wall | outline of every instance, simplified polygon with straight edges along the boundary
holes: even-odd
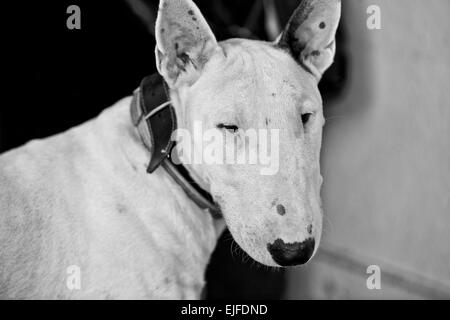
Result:
[[[325,220],[322,247],[317,256],[308,266],[291,271],[287,298],[435,298],[450,297],[450,91],[450,2],[445,0],[422,1],[418,0],[342,0],[350,65],[350,78],[346,94],[340,101],[326,107],[328,120],[325,131],[322,158],[322,170],[324,177],[323,193]],[[382,30],[368,30],[366,26],[367,8],[371,3],[381,7]],[[366,286],[366,267],[373,264],[381,267],[381,290],[368,290]]]

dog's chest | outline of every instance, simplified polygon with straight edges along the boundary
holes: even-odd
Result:
[[[114,222],[106,222],[101,219],[95,221],[97,226],[104,226],[99,230],[93,230],[95,241],[89,250],[93,261],[87,264],[93,276],[87,279],[97,293],[106,298],[185,298],[195,299],[199,297],[204,284],[204,273],[216,241],[216,236],[214,230],[200,219],[206,212],[197,212],[199,218],[189,212],[192,208],[190,203],[185,203],[185,208],[181,207],[180,202],[172,197],[165,197],[159,192],[155,192],[155,202],[153,206],[146,208],[136,208],[129,202],[116,203],[116,212],[112,214]],[[157,199],[172,199],[173,202],[158,203]]]

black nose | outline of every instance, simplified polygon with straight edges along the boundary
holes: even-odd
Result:
[[[291,266],[304,264],[309,261],[313,254],[315,245],[315,241],[314,238],[309,238],[302,242],[286,243],[281,239],[277,239],[272,244],[268,244],[267,247],[274,261],[281,266]]]

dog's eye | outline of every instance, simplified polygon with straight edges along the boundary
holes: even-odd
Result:
[[[305,113],[301,115],[301,117],[303,125],[306,125],[310,119],[313,114],[311,113]]]
[[[222,123],[217,125],[217,128],[222,129],[228,130],[229,131],[233,133],[237,132],[239,129],[236,125],[222,124]]]

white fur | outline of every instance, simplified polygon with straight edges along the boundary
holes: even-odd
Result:
[[[224,227],[224,221],[213,221],[210,215],[197,207],[161,167],[152,175],[145,173],[150,156],[132,124],[129,113],[130,98],[126,98],[104,112],[96,119],[49,139],[34,141],[0,156],[0,298],[199,298],[204,282],[204,272],[217,240]],[[207,129],[216,128],[218,123],[233,123],[244,129],[280,129],[280,172],[273,176],[261,176],[259,165],[187,165],[193,177],[220,203],[226,223],[237,243],[254,259],[269,266],[277,266],[267,249],[267,245],[280,238],[287,243],[301,242],[310,237],[315,237],[316,251],[320,240],[322,224],[320,197],[321,177],[319,159],[323,123],[322,102],[317,86],[317,78],[302,68],[288,52],[268,43],[238,39],[217,43],[200,13],[191,0],[162,1],[157,25],[157,67],[170,86],[170,96],[177,113],[178,127],[190,130],[197,120]],[[81,273],[81,290],[70,290],[66,285],[68,277],[67,268],[73,265],[79,266]],[[309,123],[303,126],[300,116],[305,113],[312,113]],[[311,7],[321,9],[324,0],[310,0]],[[287,209],[285,215],[278,214],[276,207],[280,203]],[[332,36],[319,34],[324,46]],[[321,21],[312,19],[306,21],[308,27]],[[237,132],[238,145],[242,145],[242,136]],[[325,66],[333,57],[327,54]]]

